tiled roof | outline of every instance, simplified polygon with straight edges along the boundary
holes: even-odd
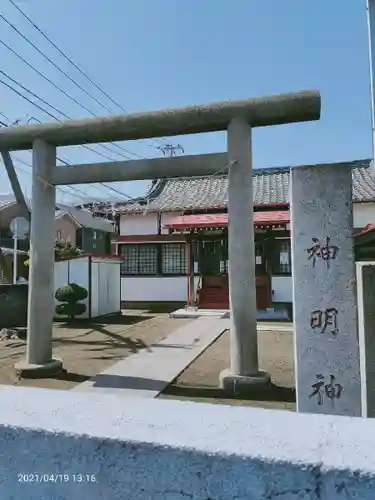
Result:
[[[207,177],[181,178],[162,180],[157,183],[153,191],[143,199],[138,199],[134,202],[117,203],[116,208],[119,213],[151,211],[167,211],[197,209],[208,209],[226,207],[228,199],[228,180],[227,175],[216,175]],[[255,205],[273,205],[289,203],[289,189],[290,167],[260,169],[253,171],[253,196]],[[353,201],[366,201],[375,200],[375,184],[371,174],[370,160],[360,160],[352,162],[344,162],[352,168],[353,186]]]

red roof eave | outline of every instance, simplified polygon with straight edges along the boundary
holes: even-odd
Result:
[[[355,236],[359,236],[373,231],[375,230],[375,224],[373,223],[369,223],[371,224],[367,224],[362,231],[356,234]]]
[[[228,213],[223,213],[215,214],[209,213],[211,214],[202,214],[177,216],[163,226],[164,228],[171,229],[177,229],[182,230],[186,229],[207,228],[213,228],[228,227]],[[278,224],[286,224],[290,222],[290,213],[288,209],[284,211],[276,211],[254,212],[254,226]]]

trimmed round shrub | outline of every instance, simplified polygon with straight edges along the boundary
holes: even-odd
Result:
[[[56,313],[60,315],[64,315],[72,318],[76,316],[78,316],[82,314],[86,311],[86,305],[82,303],[69,303],[65,302],[65,303],[58,304],[56,307]]]
[[[72,283],[61,287],[56,290],[55,294],[55,298],[60,302],[74,303],[86,299],[88,295],[88,291],[84,288],[74,283]]]

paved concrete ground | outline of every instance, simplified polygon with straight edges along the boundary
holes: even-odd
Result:
[[[14,374],[14,365],[17,361],[25,356],[26,342],[21,340],[12,340],[0,341],[0,384],[28,386],[62,389],[70,389],[79,383],[86,381],[120,360],[168,336],[175,330],[191,321],[186,319],[172,320],[165,314],[151,314],[140,311],[127,311],[121,316],[113,316],[111,322],[108,318],[102,322],[77,322],[69,328],[63,323],[54,324],[53,339],[53,350],[54,356],[63,359],[66,372],[56,378],[33,380],[17,380]]]
[[[155,398],[209,346],[229,327],[229,320],[203,317],[191,321],[187,324],[178,328],[164,339],[116,363],[93,378],[74,387],[73,390],[116,394],[120,396],[150,398]]]
[[[226,404],[247,405],[256,407],[295,410],[294,372],[293,359],[293,339],[290,325],[264,325],[260,323],[258,329],[260,368],[270,373],[272,381],[274,385],[270,393],[265,393],[253,399],[227,399],[225,394],[218,388],[219,372],[229,367],[229,331],[225,333],[192,364],[185,371],[160,397],[167,398],[185,399],[200,402],[206,402]]]

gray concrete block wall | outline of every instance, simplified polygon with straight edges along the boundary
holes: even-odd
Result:
[[[352,498],[372,500],[375,496],[375,422],[371,419],[301,414],[291,412],[163,400],[146,400],[68,391],[22,388],[0,387],[0,405],[4,410],[0,414],[0,436],[2,443],[0,458],[0,497],[5,500],[23,498],[34,500],[54,498],[74,500],[88,499],[177,500],[188,498],[198,500],[258,500],[262,499],[309,500],[345,500]]]
[[[28,286],[27,284],[0,284],[0,328],[25,327],[27,323]]]

